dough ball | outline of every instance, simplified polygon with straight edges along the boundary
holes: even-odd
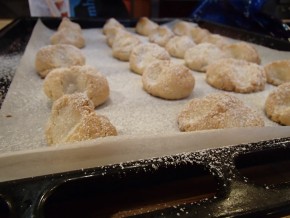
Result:
[[[201,43],[187,50],[186,51],[184,56],[185,62],[185,63],[190,69],[202,72],[205,72],[208,66],[218,60],[229,57],[227,55],[227,54],[218,47],[216,45],[209,43]]]
[[[151,63],[155,61],[162,60],[170,60],[170,56],[166,50],[158,45],[153,43],[142,43],[133,48],[133,49],[130,55],[129,61],[131,70],[136,73],[142,75],[145,68],[147,66]]]
[[[76,48],[75,46],[63,44],[58,44],[56,45],[48,45],[41,48],[39,50],[36,55],[35,60],[35,67],[38,74],[43,78],[52,70],[56,68],[65,67],[76,66],[80,66],[85,64],[85,57],[82,53],[80,49]]]
[[[79,32],[67,29],[61,29],[56,32],[50,37],[50,42],[52,45],[61,44],[67,44],[75,46],[78,48],[83,48],[85,45],[85,40],[82,34]]]
[[[286,82],[290,82],[290,59],[288,60],[282,60],[274,61],[268,64],[264,67],[267,77],[267,82],[269,83],[277,86],[282,84]]]
[[[175,34],[180,36],[185,35],[190,36],[191,34],[191,29],[197,25],[190,22],[182,21],[180,21],[176,23],[173,27],[173,31]]]
[[[58,30],[67,29],[75,31],[81,33],[81,27],[78,23],[72,22],[69,18],[65,17],[63,17],[61,22],[59,26],[58,25]]]
[[[114,27],[122,28],[124,29],[125,27],[118,21],[114,18],[109,18],[111,19],[108,19],[105,23],[103,27],[103,34],[107,35],[108,31],[110,31],[111,28],[116,28]]]
[[[265,110],[266,114],[269,118],[275,122],[280,123],[280,124],[290,126],[290,82],[288,82],[280,85],[273,91],[269,94],[266,100],[265,105]]]
[[[207,83],[216,88],[227,91],[231,91],[239,93],[248,93],[260,91],[264,90],[266,82],[266,75],[264,69],[259,65],[242,60],[234,59],[230,58],[228,59],[224,59],[216,62],[212,64],[207,68],[206,75],[206,79]]]
[[[203,39],[208,37],[210,34],[210,32],[206,29],[205,29],[198,27],[192,27],[190,31],[190,35],[196,44],[197,44],[201,43]]]
[[[59,68],[51,71],[44,81],[43,88],[45,93],[48,97],[54,101],[66,94],[78,93],[82,93],[86,95],[93,103],[95,107],[100,105],[104,103],[108,99],[110,90],[109,89],[109,85],[106,78],[99,72],[93,67],[89,66],[76,66],[68,68]]]
[[[190,101],[183,109],[178,116],[178,123],[180,131],[187,131],[185,132],[193,131],[213,129],[218,129],[246,127],[263,127],[264,123],[263,119],[257,113],[257,112],[247,106],[240,100],[236,97],[228,94],[222,93],[213,93],[201,98],[195,98]]]
[[[51,114],[47,124],[45,134],[47,142],[50,145],[80,141],[98,138],[100,137],[113,136],[117,135],[116,128],[112,125],[107,117],[96,114],[94,110],[93,104],[86,96],[81,93],[77,93],[69,95],[65,95],[60,98],[53,103]]]
[[[119,27],[113,27],[109,29],[108,29],[106,33],[106,41],[109,47],[112,47],[114,40],[122,35],[131,35],[131,33],[130,33],[124,29]]]
[[[152,33],[151,32],[159,26],[158,24],[152,21],[146,17],[141,17],[138,21],[136,25],[136,32],[141,35],[148,36]]]
[[[124,34],[121,34],[117,36],[112,46],[112,56],[122,61],[129,61],[130,55],[133,49],[134,48],[139,44],[141,43],[141,40],[137,37],[132,34],[128,35]]]
[[[229,44],[223,47],[223,50],[229,54],[229,56],[230,56],[236,59],[239,59],[258,64],[262,63],[261,62],[259,55],[257,51],[254,47],[247,43],[243,42],[236,42],[238,43]]]
[[[201,42],[206,43],[210,43],[215,45],[219,47],[219,48],[223,48],[225,46],[229,44],[229,41],[224,37],[220,35],[216,34],[209,34],[201,40]]]
[[[190,48],[194,47],[195,45],[195,44],[192,39],[188,36],[184,35],[185,36],[176,36],[170,39],[166,45],[165,48],[169,53],[172,56],[178,58],[184,58],[185,52]]]
[[[149,40],[150,42],[158,44],[160,46],[164,47],[167,42],[174,36],[174,34],[168,27],[164,26],[160,26],[155,29],[149,34]]]
[[[185,98],[189,96],[193,89],[195,84],[195,80],[189,69],[183,65],[179,64],[175,64],[169,61],[158,61],[153,63],[146,67],[143,73],[142,78],[143,87],[145,91],[154,96],[159,97],[164,99],[168,99],[172,100]]]

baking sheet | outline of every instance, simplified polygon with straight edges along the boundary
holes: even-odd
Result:
[[[107,45],[101,29],[84,29],[83,33],[86,41],[86,47],[82,49],[88,65],[94,66],[107,77],[111,89],[110,98],[105,104],[97,108],[96,112],[107,116],[116,127],[119,135],[114,137],[104,138],[78,143],[48,147],[44,137],[44,129],[49,116],[52,103],[45,95],[42,90],[43,81],[36,73],[34,67],[35,53],[43,46],[49,44],[49,38],[54,32],[38,21],[17,70],[0,112],[0,147],[1,157],[13,157],[14,153],[19,159],[19,154],[44,152],[62,150],[67,151],[82,147],[101,146],[105,151],[106,164],[118,161],[152,157],[158,155],[215,147],[274,138],[290,136],[290,127],[282,127],[268,119],[264,114],[263,108],[265,100],[270,91],[275,87],[267,84],[265,91],[249,94],[242,94],[232,93],[259,112],[264,118],[267,128],[257,129],[247,128],[243,129],[206,131],[191,133],[180,133],[176,122],[178,113],[189,100],[195,97],[202,97],[213,92],[222,92],[209,86],[205,81],[205,74],[192,71],[197,83],[192,94],[186,99],[174,101],[165,100],[151,96],[142,89],[141,76],[130,71],[128,62],[122,62],[112,58],[111,49]],[[271,49],[262,46],[254,45],[260,54],[262,61],[262,65],[274,60],[285,59],[289,58],[290,52],[284,52]],[[114,151],[122,148],[126,143],[132,149],[141,149],[137,146],[139,139],[147,142],[143,154],[134,156],[123,153],[121,158],[116,158]],[[199,144],[192,142],[182,146],[178,146],[170,151],[165,147],[167,138],[175,138],[181,141],[188,135],[195,138],[200,136]],[[107,141],[112,142],[111,148],[102,147]],[[219,135],[220,141],[212,138],[213,132]],[[183,60],[172,58],[176,63],[183,63]],[[147,41],[146,37],[139,36],[143,41]],[[97,160],[100,156],[96,155],[93,159]],[[91,165],[85,163],[86,167]],[[125,146],[124,149],[130,149]]]

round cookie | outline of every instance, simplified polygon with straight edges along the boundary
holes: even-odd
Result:
[[[141,35],[147,36],[155,29],[159,26],[158,24],[152,21],[146,17],[141,17],[138,21],[136,25],[136,32]]]
[[[201,43],[203,39],[208,37],[210,34],[210,32],[206,29],[205,29],[198,27],[192,27],[190,31],[190,35],[196,44],[197,44]]]
[[[158,45],[153,43],[142,43],[133,48],[133,49],[130,55],[129,61],[131,70],[136,73],[142,75],[145,68],[147,66],[151,63],[155,61],[162,60],[170,60],[170,56],[166,50]]]
[[[248,93],[260,91],[264,90],[266,82],[266,77],[264,69],[260,66],[256,64],[241,60],[229,58],[228,59],[224,59],[216,62],[212,64],[207,68],[206,75],[206,79],[207,83],[216,88],[227,91],[231,91],[239,93]]]
[[[85,45],[85,40],[81,33],[80,32],[68,29],[61,29],[56,32],[50,37],[50,42],[52,45],[61,44],[67,44],[75,46],[78,48],[83,48]]]
[[[49,72],[54,69],[62,67],[79,66],[84,65],[85,63],[85,58],[80,49],[76,48],[75,46],[63,44],[59,44],[55,45],[48,45],[41,48],[38,51],[35,58],[35,67],[37,72],[42,78],[46,77]]]
[[[290,60],[277,60],[279,61],[274,61],[270,63],[265,66],[264,67],[267,77],[267,82],[273,85],[275,85],[277,86],[282,84],[286,82],[290,82]]]
[[[100,137],[113,136],[117,135],[116,128],[112,125],[107,117],[96,114],[94,110],[93,103],[84,95],[80,93],[76,93],[69,95],[65,95],[55,101],[52,107],[51,114],[47,123],[45,133],[46,139],[48,144],[51,145],[81,141],[98,138]]]
[[[160,26],[155,29],[149,34],[149,40],[150,42],[158,44],[160,46],[164,47],[167,42],[174,36],[174,34],[168,27],[164,26]]]
[[[169,61],[158,61],[153,63],[146,67],[143,73],[142,78],[143,87],[145,91],[152,95],[160,98],[173,100],[186,98],[190,95],[193,89],[195,84],[195,80],[193,76],[188,68],[181,64],[175,64]]]
[[[109,89],[109,85],[106,78],[93,67],[89,66],[75,66],[68,68],[59,68],[52,71],[49,74],[45,79],[43,84],[43,88],[44,92],[48,97],[54,101],[66,94],[78,93],[82,93],[86,95],[93,103],[95,108],[96,107],[102,104],[108,99],[110,91]]]
[[[208,66],[218,60],[225,58],[227,58],[227,54],[220,49],[220,48],[213,44],[209,43],[201,43],[187,50],[186,51],[184,57],[185,63],[190,69],[202,72],[205,72]]]
[[[175,36],[169,40],[165,47],[165,48],[169,53],[172,56],[178,58],[184,58],[185,52],[190,48],[194,47],[195,45],[195,44],[189,36],[184,35],[182,36]]]
[[[269,118],[275,122],[280,123],[280,124],[290,126],[290,82],[288,82],[280,85],[273,91],[269,94],[266,100],[265,105],[265,110],[266,114]]]
[[[257,51],[254,47],[247,43],[243,42],[239,42],[235,43],[229,44],[223,47],[223,50],[229,54],[232,58],[239,59],[258,64],[262,63],[261,62],[261,60]]]
[[[224,37],[220,35],[216,34],[208,34],[207,36],[203,38],[201,42],[206,43],[210,43],[215,45],[219,47],[219,48],[223,48],[225,46],[229,44],[229,41]]]
[[[173,27],[173,31],[175,34],[180,36],[185,35],[190,36],[191,34],[191,29],[196,26],[196,25],[190,22],[182,21],[180,21],[176,23]]]
[[[129,61],[130,56],[131,52],[133,49],[135,47],[142,42],[141,41],[138,37],[137,37],[132,34],[129,35],[125,34],[121,34],[117,36],[113,43],[112,48],[112,56],[122,61]]]
[[[178,124],[180,131],[187,131],[185,132],[193,131],[213,129],[238,128],[236,127],[263,127],[264,123],[263,119],[252,109],[247,106],[240,100],[236,97],[228,94],[222,93],[213,93],[201,98],[195,98],[190,101],[183,109],[178,116]]]
[[[111,19],[108,19],[105,23],[103,27],[103,34],[106,35],[107,35],[108,31],[110,31],[111,28],[116,28],[114,27],[122,28],[124,29],[125,27],[118,21],[114,18],[109,18]]]

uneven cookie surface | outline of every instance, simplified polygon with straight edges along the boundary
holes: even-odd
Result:
[[[268,64],[264,67],[267,77],[267,82],[273,85],[275,85],[277,86],[282,84],[286,82],[290,82],[290,59],[288,60],[280,60],[274,61]]]

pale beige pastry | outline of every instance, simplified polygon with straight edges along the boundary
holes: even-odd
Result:
[[[207,83],[216,88],[227,91],[231,91],[241,93],[248,93],[260,91],[264,90],[266,82],[266,75],[264,69],[260,66],[254,63],[247,62],[247,61],[230,58],[224,59],[211,64],[207,69],[206,74],[206,79]]]
[[[106,35],[111,28],[116,28],[114,27],[122,28],[124,29],[125,27],[118,21],[114,18],[109,18],[111,19],[108,19],[105,23],[103,27],[103,34],[105,34]]]
[[[133,49],[134,48],[139,44],[141,43],[141,40],[137,37],[132,34],[128,35],[124,34],[118,34],[118,36],[114,41],[112,47],[112,55],[117,59],[123,61],[129,61],[130,55]]]
[[[280,124],[290,126],[290,82],[287,82],[280,85],[268,95],[268,96],[265,103],[265,110],[266,114],[269,118],[275,122],[280,123]]]
[[[96,107],[102,104],[108,99],[110,91],[108,82],[105,76],[99,72],[96,68],[89,66],[73,66],[75,67],[63,68],[59,68],[51,71],[45,79],[43,84],[43,88],[44,92],[50,99],[54,101],[66,94],[78,93],[82,93],[88,97],[93,103],[95,108]]]
[[[172,57],[180,58],[184,58],[185,52],[189,49],[195,46],[195,44],[191,38],[191,37],[184,35],[182,36],[175,36],[169,40],[165,47],[165,48]]]
[[[146,17],[141,17],[138,21],[136,25],[136,32],[141,35],[148,36],[150,35],[152,31],[158,27],[159,25]]]
[[[191,22],[184,21],[180,21],[176,23],[173,27],[173,31],[175,34],[180,36],[185,35],[190,36],[191,34],[191,29],[197,25]]]
[[[76,66],[80,66],[85,64],[85,57],[81,51],[81,50],[76,47],[71,45],[62,44],[59,44],[55,45],[48,45],[41,48],[38,51],[35,58],[35,67],[38,74],[43,78],[52,70],[56,68],[65,67]]]
[[[234,58],[243,60],[254,63],[259,64],[261,63],[261,60],[259,55],[257,51],[253,46],[248,43],[244,42],[236,42],[238,43],[234,43],[226,45],[223,48],[223,50],[229,54],[229,56],[233,57]]]
[[[93,104],[84,94],[80,93],[74,93],[76,94],[65,95],[60,98],[54,102],[52,107],[51,114],[48,121],[45,132],[45,136],[48,144],[51,145],[67,143],[86,140],[99,138],[100,137],[113,136],[117,135],[117,130],[111,123],[107,117],[96,114],[94,110]]]
[[[224,37],[220,35],[216,34],[209,34],[201,40],[201,42],[206,43],[210,43],[215,45],[219,47],[219,48],[223,48],[225,46],[229,44],[229,41]]]
[[[78,23],[72,22],[69,18],[65,17],[63,17],[61,22],[58,27],[58,30],[66,29],[70,29],[78,32],[81,32],[81,27]]]
[[[126,29],[118,27],[113,27],[109,29],[108,29],[106,33],[106,41],[109,47],[112,47],[114,41],[117,36],[117,38],[124,34],[125,35],[131,35],[131,33],[127,31],[126,30]]]
[[[148,37],[150,42],[158,44],[160,46],[164,47],[167,42],[174,36],[174,33],[168,27],[164,26],[159,26],[150,33]]]
[[[188,68],[181,64],[175,64],[170,61],[166,60],[167,61],[158,61],[153,63],[146,67],[143,73],[142,78],[143,87],[146,92],[152,95],[160,98],[173,100],[186,98],[190,95],[193,89],[195,84],[195,80],[191,72]]]
[[[195,98],[190,101],[186,105],[178,115],[178,124],[180,131],[187,131],[185,132],[193,131],[215,129],[235,128],[244,127],[264,127],[264,122],[262,117],[258,115],[256,111],[247,106],[240,100],[236,97],[232,95],[224,93],[213,93],[201,98]]]
[[[197,44],[201,43],[203,39],[208,37],[210,34],[210,33],[207,29],[201,28],[197,26],[196,27],[192,27],[190,31],[190,35],[196,44]]]
[[[151,63],[155,61],[162,60],[170,60],[170,56],[168,52],[162,47],[154,43],[142,43],[133,48],[133,49],[130,55],[129,62],[131,71],[132,71],[138,74],[142,75],[145,68],[147,66]]]
[[[267,77],[267,82],[274,85],[280,85],[286,82],[290,82],[290,59],[288,60],[280,60],[274,61],[270,63],[265,66],[264,67]]]
[[[83,48],[85,45],[85,40],[83,36],[80,32],[68,29],[61,29],[57,31],[50,37],[50,42],[52,45],[61,44],[67,44],[75,46],[78,48]]]
[[[227,54],[218,47],[216,45],[209,43],[201,43],[199,44],[186,50],[184,57],[185,63],[190,69],[202,72],[205,72],[208,66],[218,60],[223,59],[228,57]]]

